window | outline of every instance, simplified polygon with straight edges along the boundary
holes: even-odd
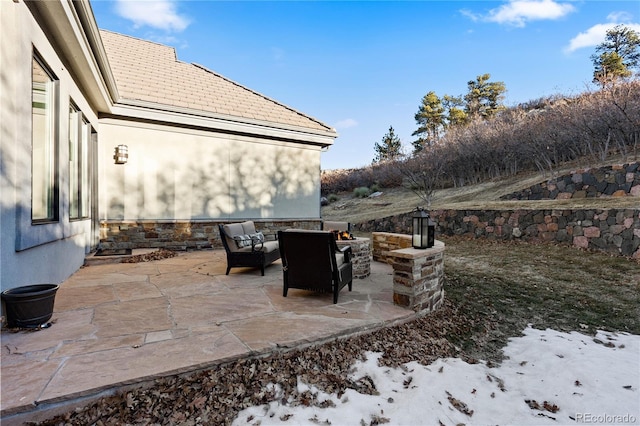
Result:
[[[82,122],[81,152],[81,157],[80,180],[81,185],[80,192],[81,208],[80,210],[82,218],[88,218],[90,214],[90,190],[89,165],[89,152],[90,140],[92,132],[90,124],[83,118]]]
[[[91,132],[91,126],[79,110],[71,103],[69,114],[69,209],[70,219],[80,219],[89,217],[90,209],[89,152]]]
[[[79,139],[80,123],[79,125],[80,114],[72,104],[69,113],[69,200],[69,213],[70,219],[76,219],[80,217],[80,187],[79,183],[80,167],[80,161],[79,157],[80,149]]]
[[[56,82],[55,78],[41,59],[34,55],[32,66],[32,201],[31,217],[34,223],[54,222],[58,220],[57,155],[57,143],[55,122],[56,118],[56,106],[55,102]]]

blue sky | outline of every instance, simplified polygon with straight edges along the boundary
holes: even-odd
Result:
[[[509,106],[554,94],[572,95],[595,88],[591,83],[593,68],[590,57],[603,40],[607,29],[622,23],[640,32],[640,4],[637,0],[609,1],[514,0],[510,1],[254,1],[91,0],[98,27],[176,47],[179,60],[201,64],[245,86],[320,120],[336,129],[339,135],[334,145],[322,155],[322,169],[361,167],[370,164],[375,155],[374,148],[392,125],[403,144],[410,146],[413,131],[417,128],[414,118],[423,96],[431,90],[440,96],[466,94],[467,82],[484,73],[491,74],[491,81],[503,81],[507,89],[505,104]]]

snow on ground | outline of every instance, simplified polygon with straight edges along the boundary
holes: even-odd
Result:
[[[484,362],[469,364],[457,358],[440,359],[428,366],[412,362],[395,369],[377,366],[378,353],[367,352],[367,361],[356,363],[352,378],[356,380],[369,375],[380,395],[363,395],[349,389],[340,399],[336,394],[326,394],[303,383],[298,385],[300,391],[309,390],[320,401],[327,401],[327,408],[281,405],[282,395],[268,405],[252,407],[240,412],[233,425],[361,425],[378,424],[401,425],[554,425],[577,424],[640,424],[640,336],[621,333],[598,332],[595,338],[575,332],[563,333],[548,329],[543,331],[528,327],[523,336],[511,339],[504,352],[507,357],[498,367],[490,368]]]

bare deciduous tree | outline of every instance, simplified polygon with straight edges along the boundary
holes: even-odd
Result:
[[[403,186],[411,190],[421,199],[425,202],[425,206],[428,210],[431,206],[434,190],[443,183],[442,176],[444,167],[447,163],[446,152],[440,146],[428,146],[415,155],[405,155],[403,159],[395,162],[395,166],[403,177]]]
[[[566,162],[581,158],[589,162],[600,163],[615,155],[637,159],[640,146],[640,79],[618,83],[592,92],[585,92],[573,97],[554,96],[505,110],[490,119],[477,117],[460,126],[451,126],[439,137],[438,142],[412,157],[403,155],[399,161],[375,164],[367,168],[350,170],[346,172],[322,173],[322,193],[348,191],[359,186],[368,186],[377,182],[381,187],[398,185],[401,181],[419,192],[422,199],[429,205],[435,188],[446,185],[458,187],[500,177],[509,176],[527,170],[537,170],[553,174]]]

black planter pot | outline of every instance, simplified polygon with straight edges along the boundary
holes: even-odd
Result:
[[[8,289],[2,292],[1,296],[5,303],[7,322],[7,327],[36,328],[46,323],[51,318],[53,311],[55,295],[60,285],[50,284],[39,284]]]

